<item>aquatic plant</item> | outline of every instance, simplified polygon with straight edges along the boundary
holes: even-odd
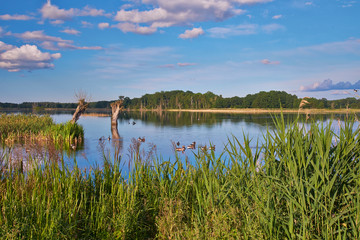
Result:
[[[360,239],[360,168],[359,130],[353,121],[348,120],[337,129],[314,122],[306,125],[295,122],[285,124],[284,118],[275,118],[276,129],[265,132],[263,143],[252,149],[252,142],[247,136],[230,138],[223,153],[216,158],[214,151],[200,151],[195,154],[196,164],[185,163],[175,152],[175,159],[166,161],[160,158],[155,158],[151,161],[142,158],[143,154],[133,154],[133,161],[128,173],[123,172],[123,159],[118,155],[112,158],[104,153],[103,166],[81,169],[77,166],[75,158],[73,165],[59,164],[47,159],[40,166],[35,158],[32,167],[21,173],[12,165],[6,153],[0,154],[3,163],[0,174],[0,208],[2,212],[0,216],[0,239],[24,238],[35,239],[152,239],[355,239]]]
[[[76,144],[81,143],[84,137],[84,130],[82,126],[75,123],[70,122],[59,124],[55,124],[52,119],[49,115],[17,114],[2,114],[0,117],[0,140],[6,144],[11,145],[16,142],[36,141],[40,141],[53,140],[57,143],[61,142],[61,143],[65,142],[67,146],[73,142]]]

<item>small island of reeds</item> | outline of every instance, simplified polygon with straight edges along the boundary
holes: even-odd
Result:
[[[0,114],[0,142],[4,143],[8,146],[10,146],[17,142],[29,142],[34,141],[39,142],[54,141],[54,143],[68,146],[70,144],[79,144],[83,141],[84,135],[84,131],[82,127],[76,123],[66,122],[68,123],[55,124],[52,118],[48,115],[22,114]]]
[[[59,163],[48,159],[30,159],[27,171],[20,171],[12,164],[7,150],[0,151],[0,239],[210,239],[360,239],[360,153],[359,130],[354,120],[347,120],[335,129],[332,124],[324,125],[314,122],[310,124],[303,124],[297,121],[286,124],[282,117],[274,120],[277,128],[264,133],[262,143],[255,148],[250,147],[251,140],[246,136],[229,138],[223,153],[218,157],[211,151],[198,151],[195,155],[196,163],[190,164],[175,153],[174,159],[165,160],[157,156],[151,161],[146,161],[139,154],[135,154],[129,173],[124,173],[122,167],[124,163],[121,156],[110,157],[105,154],[101,166],[84,169],[77,167],[76,160],[69,166],[64,160]]]

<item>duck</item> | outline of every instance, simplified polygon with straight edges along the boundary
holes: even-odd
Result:
[[[189,149],[195,149],[196,145],[196,142],[195,141],[188,146],[186,147]]]
[[[141,138],[140,136],[138,139],[139,142],[145,142],[145,137]]]
[[[181,147],[176,147],[175,149],[177,150],[175,151],[180,151],[184,152],[186,149],[184,145],[180,148]]]
[[[202,147],[201,148],[202,151],[206,151],[207,149],[206,145]]]
[[[215,151],[215,145],[211,146],[207,149],[209,150],[211,150]]]
[[[100,136],[99,141],[103,141],[103,137],[101,137]]]
[[[70,146],[74,151],[76,149],[76,145],[72,144]]]
[[[108,138],[109,142],[111,139],[110,135]]]
[[[137,123],[134,121],[133,120],[132,125],[135,125]]]

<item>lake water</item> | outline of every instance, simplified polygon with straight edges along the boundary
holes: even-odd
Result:
[[[154,155],[166,160],[173,160],[175,155],[174,144],[180,142],[179,146],[187,146],[195,141],[196,143],[196,150],[187,149],[184,153],[180,152],[177,154],[183,159],[188,158],[191,162],[194,158],[194,153],[198,153],[200,146],[216,146],[215,151],[215,155],[220,155],[225,145],[232,136],[241,139],[244,134],[253,139],[252,146],[255,147],[257,139],[261,141],[263,133],[274,128],[272,115],[268,114],[231,114],[209,113],[169,112],[162,112],[161,114],[154,112],[124,112],[119,116],[118,123],[118,132],[120,136],[119,140],[112,139],[111,124],[110,117],[82,116],[78,122],[84,127],[85,133],[84,147],[76,151],[76,155],[77,161],[80,166],[85,166],[95,164],[102,164],[102,152],[113,154],[116,147],[125,162],[129,161],[131,153],[131,148],[139,137],[145,138],[145,142],[140,144],[140,152],[146,154],[152,151]],[[344,115],[317,115],[312,117],[321,122],[328,122],[332,119],[344,118]],[[58,123],[67,121],[71,119],[71,113],[67,114],[52,114],[53,119]],[[286,114],[284,119],[291,120],[296,118],[297,114]],[[106,138],[100,142],[99,138]],[[108,137],[111,138],[109,142]]]
[[[124,163],[129,163],[131,158],[131,149],[137,141],[138,137],[145,138],[145,142],[140,144],[140,152],[145,156],[152,152],[153,156],[157,156],[165,161],[170,160],[174,160],[176,153],[182,159],[188,159],[190,162],[194,160],[194,153],[198,153],[201,146],[216,146],[214,155],[219,156],[228,142],[228,138],[236,137],[241,141],[244,134],[249,136],[252,140],[252,147],[255,147],[257,139],[262,140],[262,134],[269,130],[274,129],[273,118],[274,115],[268,114],[234,114],[212,113],[168,112],[156,113],[158,112],[124,112],[120,114],[118,121],[118,132],[121,139],[115,140],[112,135],[110,116],[81,116],[78,122],[84,127],[85,133],[84,144],[75,151],[69,151],[64,156],[71,161],[75,156],[79,167],[93,166],[97,164],[101,166],[103,162],[103,153],[112,156],[117,149]],[[71,120],[72,116],[72,112],[61,112],[59,113],[49,113],[56,123],[61,123]],[[343,119],[345,115],[334,114],[332,115],[312,115],[317,121],[328,123],[331,119],[335,119],[334,123],[339,119]],[[175,146],[179,141],[179,146],[187,146],[195,141],[196,143],[196,150],[187,149],[184,153],[175,151]],[[285,119],[290,121],[294,120],[297,116],[296,114],[284,114]],[[109,136],[112,140],[107,140]],[[100,141],[100,138],[105,139]]]

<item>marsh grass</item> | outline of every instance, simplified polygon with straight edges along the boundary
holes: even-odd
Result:
[[[49,115],[17,114],[2,114],[0,117],[0,140],[7,145],[12,145],[16,143],[29,143],[36,142],[39,144],[44,144],[48,141],[52,140],[58,145],[62,146],[68,149],[71,144],[79,145],[83,142],[84,132],[82,126],[68,122],[61,124],[55,124]]]
[[[331,126],[312,123],[306,128],[296,122],[286,124],[283,118],[275,118],[276,130],[264,132],[264,141],[255,148],[251,148],[252,142],[247,136],[230,138],[223,153],[217,158],[213,151],[200,151],[195,154],[196,163],[192,164],[183,161],[178,154],[171,162],[156,158],[151,161],[142,159],[143,154],[134,154],[132,167],[128,173],[122,173],[123,162],[121,156],[111,157],[104,154],[103,165],[85,169],[77,168],[76,159],[71,167],[63,162],[57,164],[52,161],[46,161],[41,165],[34,159],[34,167],[26,172],[22,173],[8,161],[9,157],[6,151],[0,153],[1,162],[0,183],[0,239],[168,239],[360,239],[359,161],[360,157],[359,129],[354,127],[354,121],[346,121],[335,134]]]

